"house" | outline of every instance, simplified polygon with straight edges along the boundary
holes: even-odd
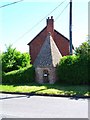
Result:
[[[56,82],[57,78],[56,73],[56,66],[59,62],[62,56],[70,55],[69,54],[69,40],[64,36],[60,33],[54,29],[54,20],[52,15],[50,19],[48,16],[48,19],[46,21],[46,26],[33,40],[28,43],[29,47],[29,52],[31,56],[31,60],[33,65],[34,65],[36,74],[36,81],[40,83],[48,83],[52,84]]]

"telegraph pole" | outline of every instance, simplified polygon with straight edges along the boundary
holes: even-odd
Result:
[[[69,52],[70,50],[70,55],[74,54],[72,52],[72,0],[70,0],[70,16],[69,27],[69,31],[70,43],[70,49]]]

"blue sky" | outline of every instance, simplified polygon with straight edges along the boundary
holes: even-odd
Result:
[[[25,1],[9,6],[5,7],[0,9],[0,44],[0,49],[2,49],[2,51],[5,51],[5,45],[13,44],[13,47],[22,52],[28,52],[29,50],[27,43],[31,41],[46,25],[46,18],[36,26],[37,23],[49,13],[63,1],[65,0],[49,0],[49,3],[48,0],[23,0]],[[88,1],[90,0],[72,0],[73,2],[73,12],[72,20],[73,27],[72,25],[73,39],[73,45],[76,47],[80,45],[83,42],[87,40],[88,30]],[[58,19],[56,19],[57,17],[66,6],[69,2],[69,0],[67,0],[51,14],[47,17],[53,16],[54,18],[54,28],[59,32],[68,38],[69,38],[69,5]],[[0,2],[0,6],[16,1],[19,1],[17,0],[1,0]],[[26,34],[24,33],[29,32]]]

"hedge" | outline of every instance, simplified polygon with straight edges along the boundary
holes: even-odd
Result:
[[[70,86],[70,84],[73,85],[86,85],[84,84],[88,85],[90,81],[89,80],[89,76],[88,76],[90,73],[89,73],[90,71],[88,71],[88,66],[90,69],[89,60],[85,58],[80,58],[80,56],[66,56],[62,58],[58,66],[57,67],[57,73],[59,81],[59,83],[69,84]]]
[[[15,85],[16,84],[17,85],[28,84],[34,81],[35,79],[34,80],[35,76],[35,75],[34,71],[35,73],[34,67],[30,66],[32,67],[26,67],[22,69],[16,70],[11,72],[5,73],[3,73],[2,78],[2,84],[6,84]]]

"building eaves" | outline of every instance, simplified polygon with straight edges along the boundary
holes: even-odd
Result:
[[[46,29],[46,27],[44,27],[34,38],[26,45],[30,45],[32,42],[33,41]]]
[[[58,31],[54,29],[54,33],[55,32],[64,38],[69,42],[69,39],[60,33]]]
[[[54,33],[55,32],[64,38],[65,38],[65,41],[66,39],[69,43],[71,41],[66,37],[60,33],[58,31],[54,29]],[[74,46],[72,45],[73,50],[74,50]]]

